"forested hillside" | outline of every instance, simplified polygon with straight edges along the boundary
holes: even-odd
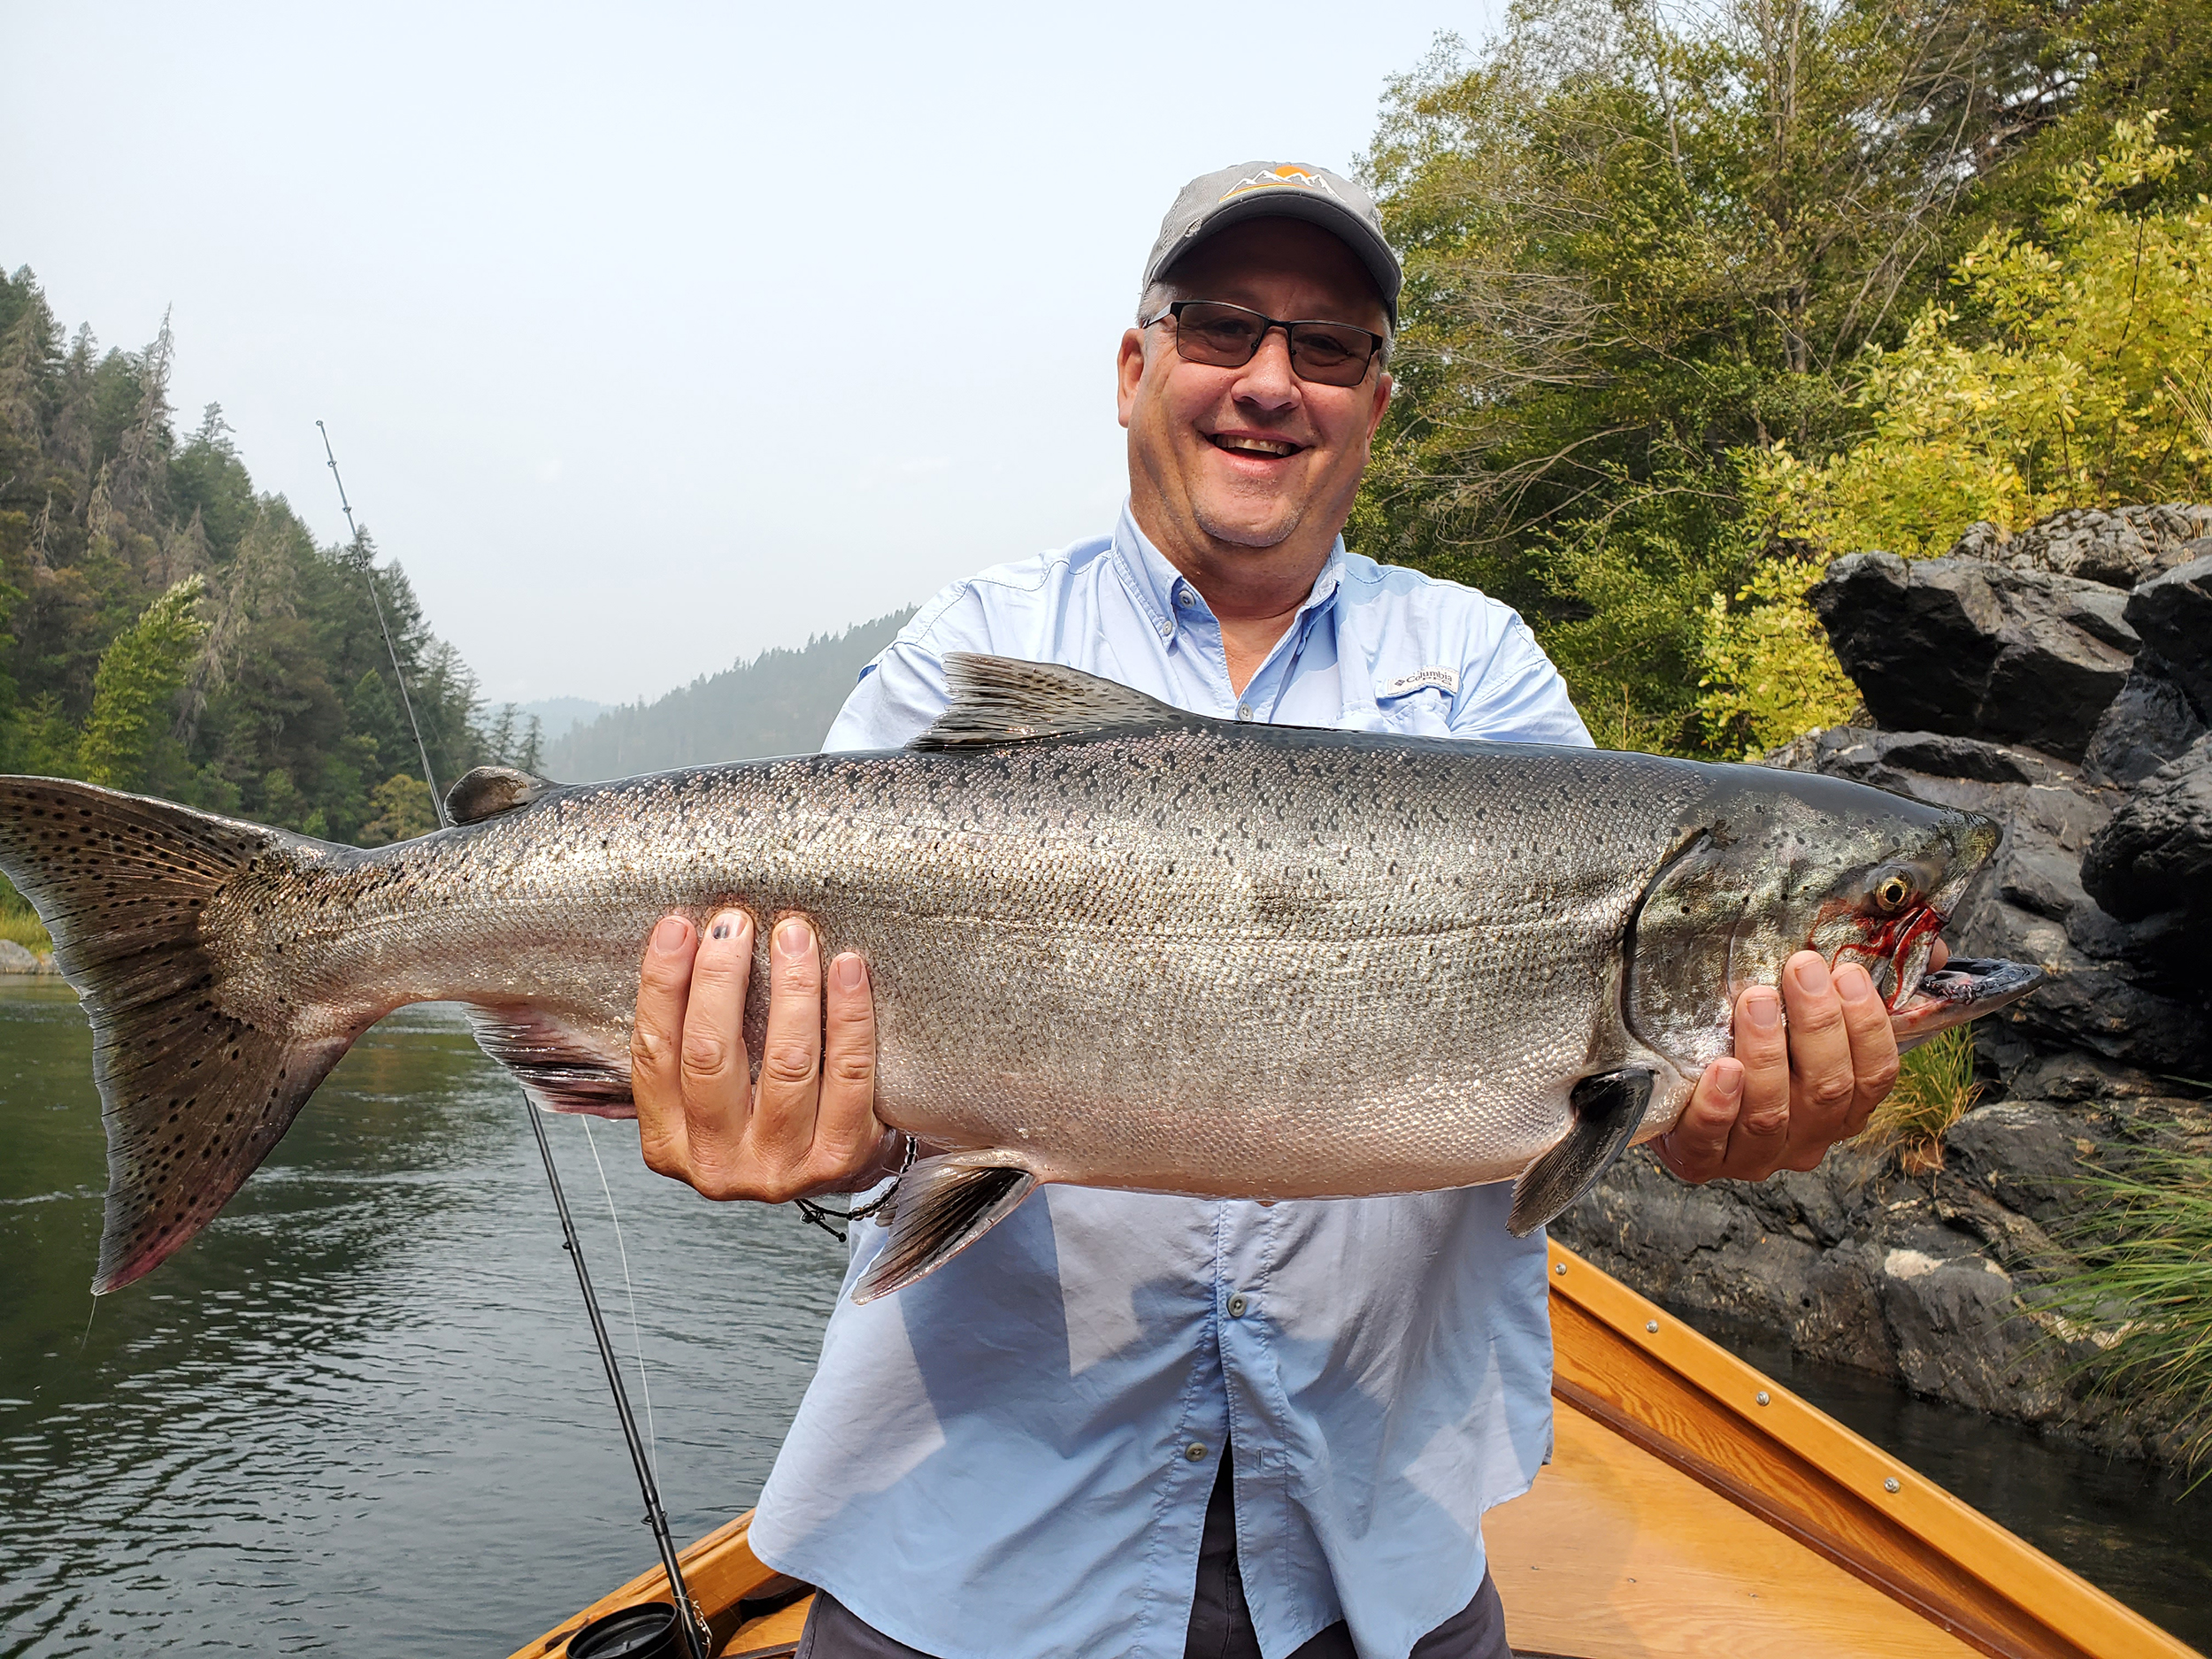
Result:
[[[377,843],[427,828],[431,808],[370,591],[376,585],[441,782],[501,749],[502,734],[480,724],[476,684],[456,652],[434,637],[398,565],[374,566],[371,543],[319,548],[282,497],[258,494],[215,405],[180,437],[167,398],[173,343],[166,327],[143,351],[100,350],[88,326],[67,335],[27,268],[0,281],[0,770],[81,777],[342,841]],[[528,741],[510,718],[503,746],[518,752]]]
[[[1350,534],[1363,552],[1471,581],[1519,605],[1563,671],[1601,743],[1733,756],[1840,716],[1850,695],[1801,597],[1830,556],[1870,546],[1936,553],[1976,518],[2011,528],[2060,507],[2197,497],[2209,488],[2206,186],[2212,181],[2212,10],[2204,0],[1738,0],[1665,7],[1639,0],[1519,0],[1500,33],[1473,51],[1448,47],[1393,88],[1366,167],[1408,269],[1394,400]]]
[[[831,636],[818,636],[798,649],[773,649],[713,676],[706,676],[657,700],[611,710],[547,746],[547,772],[564,781],[586,781],[694,764],[813,751],[819,744],[865,663],[889,643],[913,613],[911,606]]]

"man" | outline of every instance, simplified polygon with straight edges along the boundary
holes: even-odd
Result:
[[[865,1308],[840,1301],[816,1376],[764,1494],[751,1539],[764,1562],[823,1586],[802,1655],[996,1659],[1002,1655],[1504,1655],[1502,1617],[1483,1561],[1481,1512],[1526,1488],[1549,1448],[1549,1344],[1543,1238],[1511,1238],[1503,1185],[1435,1194],[1264,1205],[1048,1187],[940,1273]],[[864,674],[827,739],[830,749],[902,746],[946,707],[945,655],[968,649],[1064,663],[1219,717],[1421,734],[1587,744],[1562,681],[1516,615],[1473,591],[1350,555],[1339,538],[1391,391],[1386,364],[1401,273],[1365,193],[1326,170],[1252,164],[1194,180],[1168,213],[1118,360],[1119,416],[1129,434],[1130,498],[1114,533],[958,583],[925,608]],[[893,1143],[873,1115],[873,1032],[866,964],[849,953],[825,964],[803,917],[772,920],[771,1007],[756,1087],[739,1029],[754,941],[749,919],[731,911],[697,937],[680,918],[662,922],[645,956],[633,1068],[646,1161],[713,1197],[766,1200],[864,1188],[888,1172]],[[1737,1003],[1734,1058],[1714,1063],[1658,1156],[1686,1180],[1810,1168],[1886,1094],[1897,1065],[1885,1010],[1863,971],[1828,972],[1809,951]],[[858,1225],[848,1284],[883,1244],[882,1228]]]

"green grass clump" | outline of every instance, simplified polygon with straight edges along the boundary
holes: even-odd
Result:
[[[51,939],[32,907],[4,877],[0,877],[0,938],[41,953],[51,950]]]
[[[2093,1363],[2099,1389],[2131,1396],[2195,1425],[2180,1449],[2184,1466],[2212,1477],[2212,1154],[2161,1151],[2139,1154],[2124,1173],[2100,1171],[2084,1175],[2081,1188],[2093,1206],[2069,1233],[2085,1265],[2056,1283],[2056,1310],[2096,1333],[2092,1339],[2103,1351]]]
[[[1975,1078],[1975,1051],[1970,1028],[1961,1025],[1944,1032],[1903,1056],[1897,1084],[1886,1100],[1874,1111],[1856,1144],[1878,1154],[1894,1153],[1901,1167],[1909,1173],[1925,1174],[1942,1168],[1944,1134],[1975,1105],[1985,1087]]]

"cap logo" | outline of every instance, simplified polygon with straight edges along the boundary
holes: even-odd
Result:
[[[1236,183],[1218,198],[1218,202],[1225,202],[1243,195],[1270,188],[1289,187],[1319,191],[1333,196],[1337,194],[1325,174],[1317,170],[1293,164],[1286,164],[1250,175]]]

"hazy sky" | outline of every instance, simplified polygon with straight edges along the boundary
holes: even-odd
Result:
[[[1125,488],[1110,365],[1160,215],[1187,177],[1256,155],[1347,167],[1370,140],[1386,79],[1417,66],[1441,30],[1479,38],[1497,8],[1402,0],[1333,6],[61,6],[0,0],[0,54],[12,66],[0,118],[0,264],[32,266],[60,316],[111,346],[141,347],[173,307],[180,426],[219,400],[259,487],[284,493],[326,541],[343,531],[313,422],[328,422],[358,511],[495,698],[628,699],[920,598],[961,573],[1106,528]]]

